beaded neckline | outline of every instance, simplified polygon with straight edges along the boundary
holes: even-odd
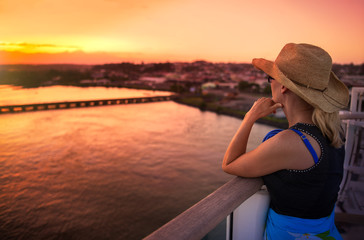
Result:
[[[298,125],[302,125],[312,127],[318,127],[314,124],[306,123],[303,123],[299,122],[295,124],[290,128],[297,126]]]

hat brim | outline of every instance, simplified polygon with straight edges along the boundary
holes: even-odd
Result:
[[[308,87],[298,85],[293,82],[283,74],[275,63],[271,61],[261,58],[253,59],[252,64],[257,68],[263,71],[296,94],[308,103],[314,107],[330,113],[337,111],[346,107],[349,101],[349,93],[348,89],[345,84],[340,81],[333,72],[331,72],[328,87],[323,91],[316,90]]]

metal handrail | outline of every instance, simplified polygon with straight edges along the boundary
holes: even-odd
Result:
[[[261,178],[246,178],[236,177],[199,202],[145,238],[145,240],[169,240],[167,239],[176,240],[199,240],[218,225],[223,220],[235,209],[256,192],[261,189],[263,182]]]
[[[364,114],[363,112],[359,113],[345,112],[340,112],[340,114],[339,115],[341,120],[346,120],[353,119],[357,120],[360,119],[364,119]]]

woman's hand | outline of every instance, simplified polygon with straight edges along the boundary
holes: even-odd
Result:
[[[262,97],[264,98],[260,98],[256,101],[255,101],[253,105],[246,115],[245,118],[249,118],[254,122],[260,118],[264,117],[268,115],[276,112],[276,109],[283,107],[281,103],[276,103],[270,98],[266,98]]]
[[[275,103],[272,99],[268,98],[259,98],[254,104],[245,116],[238,130],[231,141],[227,150],[225,154],[222,167],[226,172],[229,167],[227,166],[245,153],[246,153],[246,148],[250,132],[256,120],[260,118],[268,115],[274,112],[278,108],[282,107],[282,104],[278,103]]]

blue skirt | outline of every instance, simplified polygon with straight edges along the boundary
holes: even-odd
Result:
[[[294,217],[278,214],[273,210],[269,207],[268,213],[264,235],[264,240],[271,240],[280,239],[284,240],[299,239],[318,239],[339,240],[343,240],[337,229],[334,222],[334,215],[334,209],[330,215],[330,216],[318,219],[306,219]]]

